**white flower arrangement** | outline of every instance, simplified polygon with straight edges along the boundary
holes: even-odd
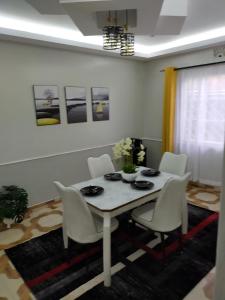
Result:
[[[123,139],[114,145],[113,150],[114,157],[116,160],[121,159],[123,159],[124,164],[123,171],[129,173],[134,173],[136,169],[136,167],[133,163],[132,143],[132,139],[130,137],[126,137],[128,138]],[[137,158],[138,162],[142,162],[144,159],[145,155],[144,148],[144,147],[141,143],[140,148],[140,150],[137,155]]]

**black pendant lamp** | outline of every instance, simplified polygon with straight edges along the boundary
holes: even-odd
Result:
[[[123,56],[133,56],[135,54],[134,47],[135,38],[133,33],[129,33],[128,30],[128,12],[126,9],[126,25],[124,26],[125,30],[125,32],[120,35],[121,44],[120,51],[120,55]]]
[[[103,49],[108,50],[115,50],[120,49],[121,45],[121,34],[122,34],[124,30],[123,27],[117,25],[117,12],[115,12],[115,16],[114,21],[112,20],[111,11],[109,11],[108,16],[108,21],[109,25],[103,27]]]

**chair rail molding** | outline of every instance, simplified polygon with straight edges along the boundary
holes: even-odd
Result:
[[[79,152],[86,151],[94,149],[98,149],[115,145],[116,142],[113,142],[115,143],[111,143],[97,146],[83,148],[75,150],[62,152],[45,155],[43,155],[32,157],[26,158],[24,159],[11,161],[0,163],[0,167],[3,166],[9,165],[22,163],[35,160],[44,159],[59,156],[66,155]],[[149,137],[141,137],[142,140],[157,142],[161,143],[162,141],[162,139],[161,138]]]
[[[160,142],[161,144],[162,140],[161,138],[149,137],[143,137],[140,139],[145,140],[156,142]]]
[[[79,149],[70,151],[63,152],[50,154],[48,155],[44,155],[33,157],[31,157],[24,159],[12,161],[1,163],[0,162],[0,167],[3,166],[9,165],[22,163],[35,160],[44,159],[58,156],[67,155],[69,154],[81,152],[90,150],[103,148],[108,147],[115,145],[115,143],[112,143],[108,144],[97,146],[90,147],[84,148]]]

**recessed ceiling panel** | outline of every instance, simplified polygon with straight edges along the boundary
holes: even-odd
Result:
[[[187,1],[189,0],[164,0],[164,1],[160,15],[159,19],[158,20],[154,34],[157,35],[176,35],[180,34],[187,16]]]
[[[68,14],[74,23],[85,36],[100,35],[102,34],[102,27],[108,24],[107,19],[107,11],[118,11],[118,25],[122,26],[126,23],[124,10],[128,10],[128,24],[134,34],[139,35],[146,35],[150,36],[159,35],[176,35],[180,33],[186,18],[187,12],[187,0],[123,0],[25,0],[42,14],[49,14],[53,15]]]
[[[154,35],[179,35],[183,27],[186,17],[178,16],[160,16],[158,20],[157,25],[155,30]]]
[[[91,10],[96,9],[96,11],[99,11],[108,9],[112,10],[127,9],[133,9],[137,8],[146,9],[152,8],[153,9],[159,7],[160,7],[160,11],[161,9],[163,4],[163,0],[156,0],[158,1],[152,0],[77,0],[59,0],[59,3],[63,5],[71,4],[78,8],[80,7],[84,7],[86,9],[90,8],[89,9]]]
[[[84,35],[100,35],[102,30],[98,28],[96,20],[96,12],[111,10],[120,10],[133,9],[137,10],[137,27],[131,30],[136,34],[149,35],[153,35],[163,4],[163,0],[137,0],[123,0],[101,1],[82,1],[64,0],[60,0],[60,2],[69,16]]]
[[[150,1],[129,0],[129,7],[137,10],[137,27],[129,29],[135,32],[136,57],[140,56],[145,57],[155,57],[161,55],[196,49],[203,47],[222,44],[224,45],[225,37],[225,0],[163,0],[165,1],[154,0],[155,4],[159,4],[159,9],[151,10]],[[102,33],[99,29],[99,36],[93,37],[85,37],[81,35],[78,29],[74,24],[77,20],[72,21],[68,14],[57,0],[0,0],[0,39],[8,39],[24,41],[38,44],[40,41],[44,41],[55,47],[55,45],[62,47],[79,47],[92,49],[96,49],[107,55],[116,54],[109,51],[102,51]],[[110,4],[111,9],[122,10],[127,8],[127,2],[122,1],[104,0],[95,1],[87,0],[95,5],[98,1],[104,4],[103,11],[107,10],[106,4]],[[184,8],[188,1],[188,15],[182,28],[183,21],[187,13],[184,13]],[[87,1],[77,0],[73,0],[74,4],[84,5]],[[96,10],[91,16],[92,20],[96,20]],[[87,22],[85,10],[83,13],[84,23]],[[139,22],[140,18],[147,15],[147,21],[142,20]],[[150,34],[152,26],[155,29],[152,36]],[[60,0],[65,4],[72,1]],[[180,30],[180,36],[175,35]],[[156,10],[156,16],[152,16]],[[96,23],[93,21],[95,27]]]
[[[101,29],[106,25],[110,24],[109,20],[110,16],[115,21],[118,26],[124,26],[126,23],[126,10],[121,10],[117,11],[110,11],[110,15],[109,16],[109,11],[100,12],[96,12],[97,23],[97,27],[100,29]],[[137,26],[137,10],[133,9],[129,9],[131,10],[127,10],[127,16],[129,27],[130,28],[138,27]]]
[[[165,16],[187,16],[187,12],[188,0],[164,0],[164,1],[160,15]]]
[[[59,15],[61,15],[66,14],[63,8],[59,3],[59,0],[26,0],[26,2],[27,2],[36,9],[36,10],[42,14]]]

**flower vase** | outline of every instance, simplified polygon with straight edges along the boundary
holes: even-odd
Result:
[[[136,181],[135,180],[138,174],[138,172],[132,173],[125,173],[123,170],[122,172],[122,177],[125,181],[130,182]]]

